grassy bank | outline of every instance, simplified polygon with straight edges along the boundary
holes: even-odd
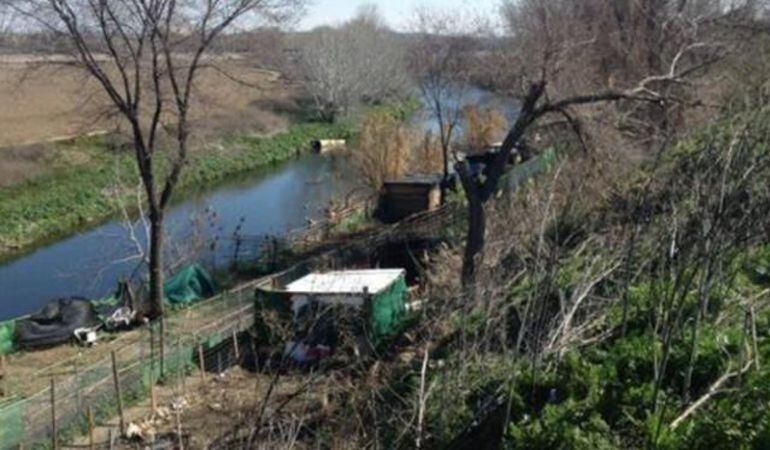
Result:
[[[121,201],[133,196],[138,179],[133,157],[130,152],[112,150],[109,137],[91,137],[60,145],[56,151],[62,154],[77,154],[76,162],[61,162],[48,174],[15,186],[0,189],[0,257],[55,239],[105,220],[119,211]],[[347,124],[329,124],[311,123],[292,126],[288,131],[268,138],[241,136],[225,138],[211,149],[194,154],[183,174],[179,190],[217,182],[235,174],[253,170],[284,161],[307,149],[309,140],[349,136],[353,127]]]

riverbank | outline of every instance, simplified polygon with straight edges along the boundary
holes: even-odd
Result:
[[[54,144],[45,151],[45,172],[26,181],[8,186],[0,185],[0,262],[7,261],[27,252],[102,223],[114,216],[125,207],[130,210],[136,208],[139,179],[133,152],[118,137],[104,134],[84,137]],[[351,138],[355,132],[355,121],[338,123],[306,122],[292,125],[285,131],[268,137],[244,134],[232,134],[214,139],[210,144],[195,143],[193,152],[175,193],[177,198],[186,191],[219,182],[230,177],[274,165],[289,160],[300,152],[310,150],[309,142],[314,139]],[[382,111],[406,123],[422,106],[418,100],[411,98],[366,108],[363,114],[373,111]]]
[[[131,151],[117,149],[111,136],[94,136],[56,145],[56,167],[48,174],[14,186],[0,189],[0,260],[34,247],[95,225],[117,214],[123,205],[135,204],[138,177]],[[272,165],[292,158],[299,152],[309,148],[308,144],[311,139],[348,138],[354,129],[350,124],[305,123],[292,126],[285,132],[269,137],[262,137],[241,135],[224,138],[191,156],[189,165],[183,173],[177,193],[205,184],[215,183],[234,175]]]

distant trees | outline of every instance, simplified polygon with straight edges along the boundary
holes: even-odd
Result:
[[[692,65],[695,69],[687,76],[694,79],[703,73],[701,69],[722,58],[739,43],[731,26],[751,18],[763,0],[621,0],[609,2],[604,0],[552,0],[543,2],[532,0],[506,0],[503,4],[504,21],[517,48],[515,59],[519,62],[521,80],[538,78],[543,67],[549,67],[548,79],[552,90],[563,95],[577,94],[592,89],[628,89],[650,74],[662,74],[668,70],[671,62],[686,48],[679,65]],[[624,110],[623,127],[634,132],[638,140],[648,143],[682,127],[682,102],[688,102],[687,93],[693,86],[671,82],[661,93],[682,101],[635,104]]]
[[[303,38],[300,47],[301,77],[306,89],[313,100],[316,112],[321,119],[331,121],[348,114],[358,105],[364,103],[375,104],[394,97],[401,97],[406,94],[411,82],[406,67],[406,54],[400,37],[387,28],[376,8],[372,6],[363,6],[355,18],[337,28],[324,27],[316,29]]]
[[[27,20],[28,27],[45,31],[68,43],[67,48],[77,65],[95,80],[108,96],[116,114],[126,122],[129,128],[137,166],[144,190],[150,226],[149,259],[149,315],[163,315],[163,280],[164,218],[175,188],[185,167],[189,164],[188,142],[190,134],[189,113],[192,99],[196,95],[195,80],[216,40],[239,21],[252,25],[263,20],[276,21],[294,13],[301,4],[302,0],[227,0],[179,2],[172,0],[1,0]]]

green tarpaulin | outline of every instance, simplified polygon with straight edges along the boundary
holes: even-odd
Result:
[[[218,292],[218,286],[206,270],[196,264],[193,264],[184,268],[164,283],[164,292],[168,303],[177,306],[184,306],[189,305],[199,300],[211,297]],[[120,283],[115,293],[108,297],[93,302],[97,306],[118,306],[123,304],[124,300],[128,298],[128,285],[124,283]]]
[[[217,285],[211,277],[203,268],[196,264],[194,264],[183,269],[164,284],[164,290],[166,297],[166,301],[170,304],[176,306],[187,306],[199,300],[211,297],[217,293],[218,289]]]
[[[372,331],[375,344],[381,339],[397,332],[406,311],[405,299],[406,299],[407,286],[404,278],[400,277],[397,281],[393,283],[390,287],[372,298],[370,324]]]
[[[16,449],[21,444],[26,442],[27,438],[22,417],[22,412],[23,403],[18,401],[11,401],[5,402],[0,402],[0,449]]]
[[[0,322],[0,354],[9,354],[13,352],[15,348],[14,339],[15,324],[15,320],[10,320],[12,321]]]
[[[535,176],[550,169],[554,164],[556,160],[556,152],[553,148],[549,148],[541,154],[523,163],[512,168],[501,178],[499,183],[500,189],[512,192],[518,189],[521,185]]]

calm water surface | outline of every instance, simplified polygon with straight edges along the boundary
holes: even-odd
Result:
[[[189,193],[169,210],[166,221],[167,244],[175,256],[195,255],[209,265],[222,266],[231,262],[235,253],[233,237],[236,230],[247,236],[277,235],[306,225],[308,220],[322,217],[332,198],[347,190],[353,184],[341,161],[330,156],[306,155],[270,169],[247,175],[208,191]],[[114,220],[100,226],[43,247],[0,266],[0,321],[33,312],[50,299],[68,296],[99,298],[111,294],[120,278],[135,276],[137,265],[137,245],[146,242],[142,226],[129,227],[124,220]],[[253,251],[256,245],[243,247],[244,252]],[[131,238],[131,227],[137,240]]]

